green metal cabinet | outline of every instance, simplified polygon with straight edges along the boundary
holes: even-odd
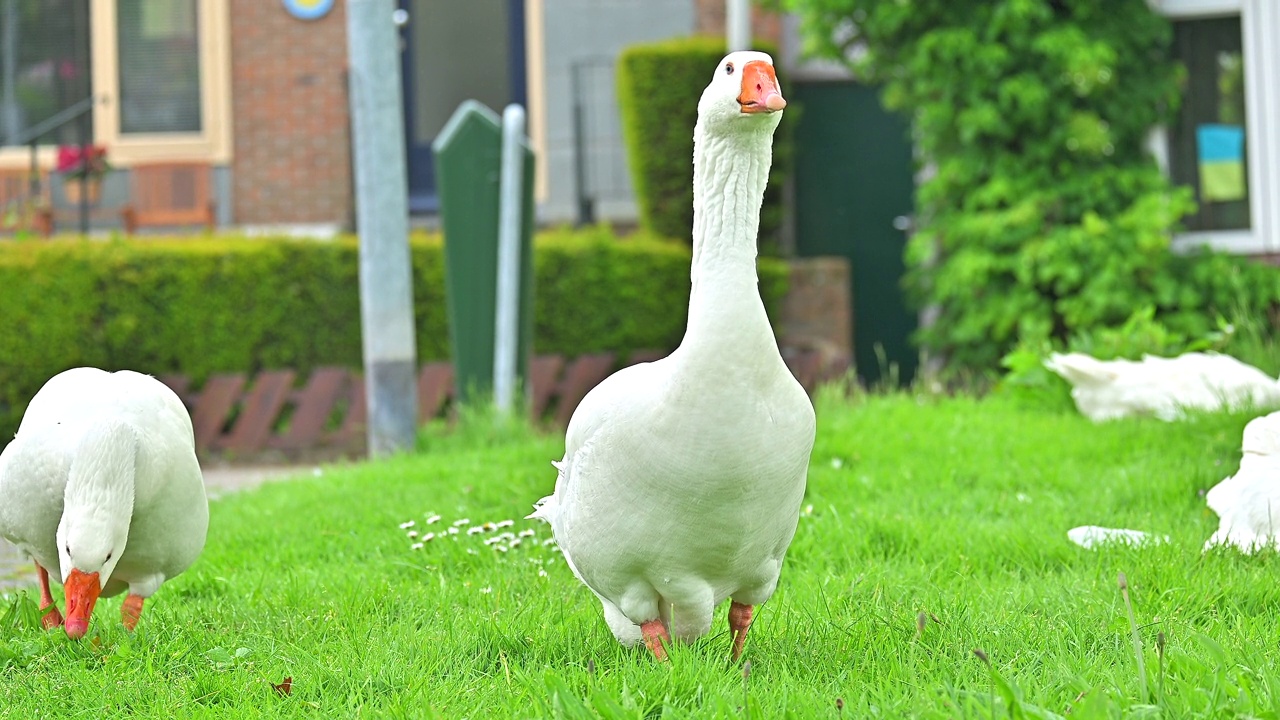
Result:
[[[445,243],[446,285],[450,336],[458,395],[464,402],[480,399],[492,393],[494,363],[498,256],[499,186],[501,167],[501,118],[479,102],[467,101],[460,106],[433,145]],[[533,255],[532,251],[534,162],[532,150],[525,144],[523,156],[523,226],[521,230],[521,284],[517,373],[528,393],[528,372],[533,340]]]

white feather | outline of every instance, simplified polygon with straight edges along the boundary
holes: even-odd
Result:
[[[110,373],[93,368],[76,368],[52,377],[32,399],[16,435],[0,456],[0,534],[32,557],[53,576],[65,578],[74,567],[86,572],[99,572],[103,597],[129,589],[130,593],[148,597],[165,581],[191,566],[204,547],[208,521],[208,507],[201,473],[195,453],[192,425],[185,407],[172,391],[154,378],[129,371]]]
[[[1213,353],[1188,353],[1172,358],[1145,356],[1140,361],[1120,360],[1102,361],[1081,353],[1054,354],[1045,363],[1046,367],[1073,384],[1072,397],[1080,412],[1096,422],[1132,416],[1149,415],[1168,421],[1178,420],[1188,410],[1218,411],[1222,409],[1267,408],[1280,406],[1280,383],[1256,368],[1229,356]]]
[[[1219,528],[1206,543],[1205,549],[1224,544],[1232,545],[1247,553],[1269,545],[1280,549],[1280,411],[1250,421],[1243,432],[1242,457],[1238,471],[1209,490],[1205,502],[1220,518]]]

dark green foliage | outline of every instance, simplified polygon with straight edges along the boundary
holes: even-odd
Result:
[[[361,352],[356,241],[349,237],[331,241],[226,238],[0,243],[0,438],[10,438],[30,398],[49,377],[67,368],[86,365],[159,374],[181,372],[199,383],[215,372],[244,372],[286,367],[305,372],[324,364],[360,368]],[[674,348],[683,336],[688,302],[690,253],[687,247],[642,237],[620,240],[606,229],[541,232],[535,239],[535,352],[575,356],[592,352]],[[438,236],[417,235],[411,241],[418,354],[422,362],[449,358],[442,243]],[[780,307],[787,281],[785,265],[775,260],[760,261],[760,290],[771,313]]]
[[[617,67],[617,83],[622,124],[642,227],[655,235],[691,241],[693,208],[692,187],[693,134],[699,98],[727,50],[723,37],[697,36],[628,47],[620,56]],[[778,254],[778,233],[783,219],[782,187],[790,171],[792,154],[791,129],[795,124],[797,108],[788,108],[775,134],[773,163],[761,213],[759,237],[762,254]],[[776,57],[775,49],[764,43],[757,43],[757,48]],[[779,83],[786,96],[785,76],[779,71]]]
[[[1170,25],[1142,0],[924,0],[908,3],[878,0],[786,0],[786,5],[805,13],[810,38],[820,52],[837,56],[858,42],[867,48],[858,70],[883,85],[885,104],[911,116],[919,150],[937,169],[917,190],[920,229],[908,247],[908,286],[919,303],[938,303],[943,311],[936,325],[919,336],[929,348],[947,353],[957,368],[990,369],[1019,339],[1063,345],[1079,334],[1122,325],[1137,309],[1153,307],[1154,320],[1185,336],[1198,337],[1212,328],[1217,313],[1228,314],[1241,305],[1263,310],[1280,300],[1280,273],[1217,255],[1174,257],[1168,240],[1192,205],[1189,188],[1172,188],[1143,147],[1150,128],[1167,118],[1179,99],[1180,68],[1169,58]],[[857,33],[834,34],[833,28],[857,26]]]

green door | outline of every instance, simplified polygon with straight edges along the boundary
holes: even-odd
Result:
[[[914,186],[912,153],[907,122],[882,108],[876,89],[852,82],[794,82],[789,95],[801,107],[800,119],[795,131],[796,148],[795,191],[797,252],[802,256],[843,256],[851,261],[854,358],[859,378],[868,385],[877,383],[888,368],[896,365],[899,383],[910,384],[918,366],[918,353],[909,340],[917,325],[917,315],[908,308],[901,286],[906,238],[902,219],[911,216]]]

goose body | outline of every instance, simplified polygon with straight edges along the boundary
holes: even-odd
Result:
[[[756,283],[756,236],[761,201],[771,159],[771,138],[783,104],[768,55],[742,51],[725,57],[700,102],[695,138],[694,221],[692,284],[687,330],[681,345],[665,359],[621,369],[588,393],[571,418],[553,495],[540,500],[532,516],[546,520],[573,573],[600,598],[608,626],[624,645],[644,640],[660,659],[666,656],[661,644],[673,636],[688,641],[709,631],[715,606],[730,598],[735,655],[740,654],[753,607],[767,600],[776,588],[784,557],[796,529],[815,430],[813,404],[781,359]]]
[[[1241,463],[1237,472],[1210,489],[1206,496],[1207,505],[1220,517],[1220,527],[1206,543],[1205,549],[1223,544],[1233,545],[1247,553],[1269,546],[1280,550],[1280,411],[1250,421],[1243,434]]]
[[[0,456],[0,535],[31,556],[40,571],[46,626],[56,626],[63,621],[49,592],[47,573],[53,570],[62,581],[67,600],[66,632],[74,638],[84,635],[96,598],[128,591],[122,618],[132,630],[144,602],[166,581],[188,568],[203,550],[208,522],[208,508],[201,471],[195,454],[192,425],[185,407],[172,391],[154,378],[129,371],[110,373],[94,368],[76,368],[52,377],[32,399],[16,435]]]
[[[1251,406],[1269,407],[1280,406],[1280,382],[1256,368],[1227,355],[1193,352],[1170,358],[1146,355],[1140,361],[1120,360],[1103,361],[1081,353],[1053,354],[1044,364],[1072,384],[1072,398],[1081,413],[1096,422],[1131,416],[1150,415],[1168,421],[1178,420],[1186,410],[1203,410],[1238,409]]]

